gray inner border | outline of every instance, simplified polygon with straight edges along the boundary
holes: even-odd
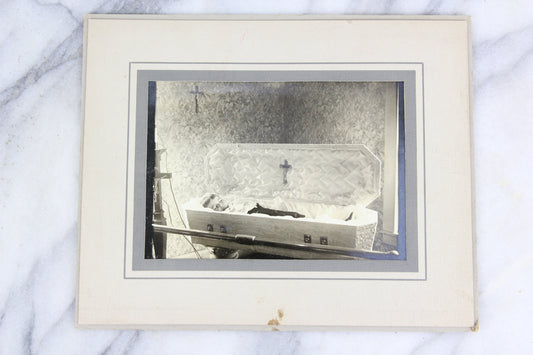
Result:
[[[416,72],[412,70],[396,70],[313,71],[307,70],[281,71],[272,70],[250,71],[226,70],[222,71],[202,70],[140,70],[132,72],[131,64],[159,64],[154,62],[130,62],[130,81],[133,74],[137,76],[137,81],[135,122],[136,126],[135,147],[133,246],[133,271],[249,271],[344,272],[415,272],[419,271],[418,258],[417,183],[416,156],[417,158],[416,131]],[[202,259],[144,259],[146,183],[148,89],[148,81],[207,81],[262,82],[275,81],[279,82],[296,81],[361,81],[404,82],[405,158],[406,246],[406,260],[292,260],[244,259],[240,260]],[[236,64],[295,64],[301,68],[307,64],[366,64],[364,63],[232,63]],[[163,64],[229,64],[227,63],[159,63]],[[370,64],[421,64],[423,73],[423,63],[366,63]],[[262,277],[238,277],[242,279],[258,279]]]

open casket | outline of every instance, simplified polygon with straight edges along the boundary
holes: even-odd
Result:
[[[378,158],[363,145],[218,144],[211,149],[205,159],[205,169],[211,191],[205,192],[219,195],[230,206],[222,212],[202,206],[201,196],[183,204],[189,229],[210,232],[237,237],[236,241],[192,236],[192,242],[210,247],[238,250],[247,249],[256,252],[295,258],[339,258],[338,250],[372,251],[379,213],[366,207],[380,195],[380,182],[381,164]],[[306,217],[296,218],[288,216],[272,216],[264,214],[248,214],[249,208],[257,203],[268,208],[296,212]],[[331,253],[323,253],[329,249]]]

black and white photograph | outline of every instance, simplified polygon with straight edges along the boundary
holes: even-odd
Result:
[[[470,112],[470,20],[466,17],[250,16],[93,16],[86,18],[84,49],[83,133],[80,184],[80,202],[76,324],[85,327],[104,327],[253,330],[416,330],[441,329],[468,331],[477,330],[477,313]]]
[[[148,82],[148,120],[147,138],[145,259],[308,259],[405,260],[405,148],[403,83],[378,81],[172,81],[157,80]]]

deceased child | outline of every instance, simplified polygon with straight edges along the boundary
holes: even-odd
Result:
[[[219,196],[216,194],[207,194],[202,198],[201,202],[202,206],[206,208],[210,208],[216,211],[224,211],[226,210],[235,212],[242,212],[240,211],[236,211],[233,205],[230,209],[230,205]],[[290,216],[294,218],[303,218],[306,216],[299,213],[295,212],[279,210],[268,208],[262,207],[259,203],[255,203],[257,204],[252,208],[247,211],[247,214],[251,214],[258,213],[264,214],[272,216]]]
[[[220,212],[229,212],[253,214],[262,214],[281,217],[288,216],[294,218],[310,218],[324,220],[336,220],[349,221],[355,218],[354,211],[360,209],[355,206],[345,206],[341,207],[337,206],[334,210],[329,206],[314,203],[298,203],[286,201],[279,197],[272,198],[267,201],[259,203],[249,198],[240,198],[232,197],[231,203],[222,198],[217,194],[213,193],[209,193],[200,198],[200,205],[204,208],[208,208]],[[298,208],[305,209],[307,214],[293,211]],[[339,208],[342,212],[339,215]]]

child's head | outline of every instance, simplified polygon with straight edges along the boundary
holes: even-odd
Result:
[[[212,209],[216,211],[222,211],[226,210],[229,206],[227,202],[226,202],[216,194],[207,194],[201,199],[201,203],[203,207]]]

